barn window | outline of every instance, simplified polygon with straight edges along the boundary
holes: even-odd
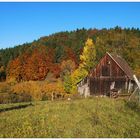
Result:
[[[102,68],[102,76],[110,76],[110,72],[109,65],[103,65]]]

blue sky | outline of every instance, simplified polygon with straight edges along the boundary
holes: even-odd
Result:
[[[48,3],[50,2],[40,3],[20,3],[16,2],[12,3],[4,3],[0,2],[0,48],[13,47],[17,45],[32,41],[39,38],[39,37],[48,35],[56,32],[69,30],[74,30],[78,28],[96,28],[100,29],[105,27],[106,28],[114,27],[118,25],[122,27],[136,27],[140,28],[140,3],[123,3],[117,2],[119,3],[112,2],[106,3],[102,2],[94,3],[96,2],[85,3],[87,2],[82,3],[76,2],[56,2]]]

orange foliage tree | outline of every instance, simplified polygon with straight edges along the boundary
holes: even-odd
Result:
[[[7,67],[7,80],[11,80],[11,79],[15,81],[20,81],[22,77],[22,66],[21,62],[19,58],[14,59],[16,60],[10,61],[10,62]]]
[[[48,49],[45,47],[41,46],[38,48],[34,48],[31,54],[29,53],[25,53],[21,56],[15,59],[10,62],[7,68],[8,78],[12,77],[15,78],[16,81],[25,80],[25,81],[32,80],[44,80],[47,74],[54,64],[53,63],[54,56],[53,49]],[[58,73],[54,74],[57,75],[57,74]]]
[[[77,57],[75,53],[72,48],[67,47],[66,49],[65,47],[66,55],[67,53],[66,59],[68,59],[69,61],[69,59],[73,61],[77,67],[78,64]]]

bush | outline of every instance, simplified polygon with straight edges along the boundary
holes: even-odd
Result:
[[[31,101],[31,97],[28,95],[23,94],[25,95],[19,95],[11,93],[1,93],[0,96],[0,104],[14,103],[21,102],[27,102]]]
[[[66,94],[63,87],[62,83],[59,81],[53,83],[49,83],[45,81],[28,81],[30,82],[25,82],[19,83],[15,85],[11,88],[11,93],[15,93],[15,94],[19,95],[23,94],[22,95],[26,94],[25,95],[31,96],[32,100],[46,100],[54,98],[53,99],[63,98],[65,95]]]
[[[0,82],[0,93],[7,91],[10,87],[6,82]]]
[[[11,87],[11,83],[3,82],[1,82],[0,85],[0,104],[13,103],[18,102],[22,102],[31,101],[31,96],[27,95],[28,94],[24,94],[18,93],[20,94],[15,94],[10,92]]]

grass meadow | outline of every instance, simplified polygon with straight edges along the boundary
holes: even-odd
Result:
[[[116,100],[105,98],[93,97],[95,98],[79,99],[74,99],[69,101],[65,100],[57,101],[43,101],[22,103],[6,104],[0,104],[0,137],[3,138],[63,138],[111,138],[117,138],[115,137],[124,138],[135,138],[140,137],[140,110],[139,106],[133,103],[122,100]]]

